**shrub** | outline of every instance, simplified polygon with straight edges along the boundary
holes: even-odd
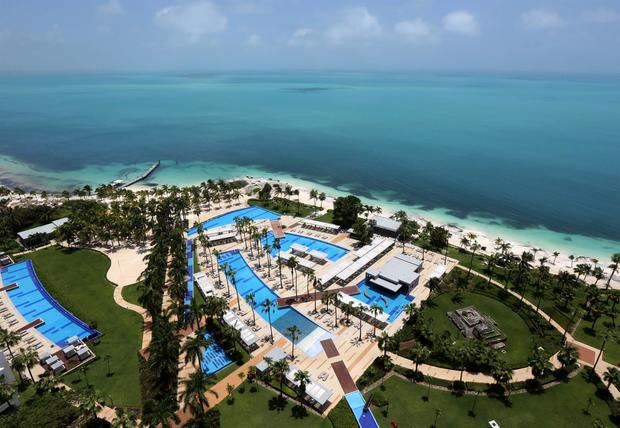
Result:
[[[358,426],[356,419],[348,405],[344,397],[331,411],[328,416],[333,426],[339,428],[357,428]]]

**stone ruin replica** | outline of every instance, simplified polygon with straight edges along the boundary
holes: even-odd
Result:
[[[506,346],[505,342],[508,338],[501,332],[492,318],[483,316],[473,305],[450,312],[447,312],[447,315],[455,325],[466,338],[474,338],[480,340],[486,345],[494,349],[502,349]]]

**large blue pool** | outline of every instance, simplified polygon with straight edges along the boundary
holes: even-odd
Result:
[[[235,223],[235,218],[247,217],[253,220],[275,220],[280,218],[280,215],[264,208],[251,206],[251,207],[244,208],[226,213],[208,220],[202,223],[203,229],[213,228],[233,224]],[[193,226],[188,232],[189,237],[193,237],[197,232],[197,228]]]
[[[37,327],[38,331],[60,347],[64,347],[69,337],[76,336],[82,339],[91,338],[100,335],[98,331],[90,329],[87,325],[65,309],[48,294],[36,275],[30,259],[2,268],[1,273],[4,286],[8,286],[12,283],[17,283],[18,287],[6,293],[17,309],[28,323],[40,318],[45,321],[41,326]]]
[[[336,261],[347,254],[348,250],[337,245],[321,240],[293,233],[285,233],[285,237],[280,241],[281,251],[288,251],[292,245],[296,243],[308,247],[309,251],[316,250],[326,253],[328,255],[328,259],[333,262]],[[272,244],[274,240],[273,234],[270,232],[267,238],[268,242]],[[275,257],[277,254],[277,250],[273,250],[272,253]]]
[[[287,328],[295,324],[301,331],[297,346],[310,356],[314,356],[322,350],[319,341],[333,336],[331,334],[291,307],[280,308],[275,308],[271,314],[272,327],[288,338]],[[219,260],[220,264],[226,262],[235,272],[237,288],[243,298],[249,293],[254,293],[257,304],[256,311],[263,319],[268,320],[268,314],[262,311],[259,305],[267,299],[277,304],[277,296],[252,270],[238,251],[232,251],[221,254]]]
[[[398,316],[402,313],[406,306],[412,302],[414,298],[404,293],[392,293],[382,290],[367,283],[364,279],[357,285],[361,292],[353,297],[369,305],[376,303],[383,308],[384,312],[389,313],[389,322],[394,322]]]
[[[232,361],[220,345],[216,342],[214,337],[207,330],[204,335],[204,338],[208,340],[212,339],[212,344],[202,351],[201,368],[205,374],[210,375],[215,373],[230,365]]]
[[[194,278],[193,280],[194,269],[193,240],[187,240],[186,243],[187,273],[188,277],[186,287],[186,291],[184,300],[184,304],[187,306],[190,305],[194,297]]]

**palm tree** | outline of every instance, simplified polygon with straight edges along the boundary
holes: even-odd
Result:
[[[507,385],[513,377],[513,371],[507,363],[506,361],[499,359],[491,366],[491,374],[494,379],[498,385]]]
[[[246,302],[249,304],[252,310],[253,320],[253,325],[256,325],[255,320],[255,310],[256,302],[255,293],[253,292],[249,292],[245,297]]]
[[[571,262],[571,268],[573,268],[574,260],[575,260],[575,256],[571,254],[571,255],[568,256],[568,257]]]
[[[606,284],[606,285],[607,290],[610,286],[610,281],[617,271],[619,266],[620,266],[620,253],[615,253],[612,257],[612,263],[607,267],[612,270],[611,271]]]
[[[297,285],[296,276],[296,270],[298,266],[298,263],[295,257],[290,257],[287,261],[286,263],[287,267],[291,270],[291,275],[293,284],[295,288],[295,297],[298,297]]]
[[[173,399],[169,399],[154,401],[156,400],[149,399],[144,404],[141,421],[144,427],[155,428],[161,426],[161,428],[171,428],[171,420],[176,424],[180,424],[180,419],[177,413],[177,404]]]
[[[378,314],[383,312],[383,307],[374,302],[370,307],[371,312],[372,312],[374,316],[376,320]],[[376,325],[377,324],[373,323],[373,337],[377,336],[376,335]]]
[[[387,357],[387,352],[392,348],[394,341],[394,340],[388,333],[384,331],[379,337],[378,340],[378,345],[379,349],[383,351],[383,358]]]
[[[295,344],[301,334],[301,330],[295,325],[289,326],[286,330],[291,340],[292,347],[291,360],[295,360],[294,359]]]
[[[131,414],[126,412],[121,408],[116,408],[116,418],[111,422],[111,428],[137,428],[138,426],[135,416]]]
[[[561,364],[561,366],[564,370],[567,367],[571,366],[576,363],[579,357],[578,351],[574,346],[566,345],[559,351],[558,356],[558,360]]]
[[[536,347],[529,361],[529,365],[531,368],[533,376],[537,379],[539,379],[547,375],[553,368],[546,353],[540,349]]]
[[[240,296],[236,281],[236,272],[234,269],[230,268],[229,273],[232,284],[233,282],[233,287],[235,290],[237,298],[238,310],[241,311],[240,302]]]
[[[481,247],[481,245],[477,243],[478,242],[474,240],[469,246],[471,253],[470,261],[468,271],[467,278],[469,278],[473,265],[474,258],[476,253]]]
[[[25,367],[28,371],[29,375],[33,382],[35,381],[34,377],[31,371],[31,369],[35,367],[39,362],[38,353],[31,348],[24,349],[20,348],[20,355],[22,360]]]
[[[605,372],[603,378],[605,379],[603,380],[607,382],[606,390],[607,388],[608,392],[612,384],[616,385],[620,384],[620,371],[617,367],[610,366]]]
[[[224,274],[227,286],[227,297],[230,297],[230,286],[229,275],[232,269],[228,263],[224,261],[220,267],[221,270]]]
[[[199,418],[203,416],[205,412],[204,407],[209,405],[205,392],[212,383],[202,370],[198,370],[191,374],[190,377],[182,382],[184,387],[183,392],[180,397],[183,403],[183,409],[184,411],[189,407],[191,412],[194,417]]]
[[[553,254],[553,260],[552,264],[555,265],[556,263],[557,258],[560,254],[559,252],[555,251],[551,254]]]
[[[279,382],[279,386],[280,398],[283,394],[283,384],[287,374],[289,370],[289,365],[288,360],[284,358],[277,361],[270,363],[274,378]]]
[[[307,292],[306,296],[308,299],[310,295],[309,292],[309,284],[311,280],[312,282],[315,278],[314,270],[310,269],[307,269],[309,270],[303,272],[303,274],[306,279],[306,286]]]
[[[98,391],[88,388],[90,389],[81,390],[78,396],[78,408],[83,419],[83,422],[86,422],[97,419],[97,414],[102,408],[101,402],[103,402],[103,399]]]
[[[24,374],[22,374],[26,367],[24,362],[23,357],[20,353],[13,357],[12,361],[11,362],[11,367],[18,375],[21,384],[24,382],[23,375]]]
[[[0,342],[4,344],[8,349],[12,358],[14,356],[11,347],[20,344],[21,337],[17,334],[0,327]]]
[[[296,370],[294,377],[294,381],[297,382],[297,395],[300,403],[303,408],[304,406],[304,402],[303,398],[306,392],[306,387],[311,381],[310,375],[309,375],[308,371],[300,370]]]
[[[270,332],[271,342],[272,344],[274,340],[271,317],[271,312],[275,307],[275,302],[272,301],[268,299],[264,299],[266,300],[261,304],[261,306],[263,313],[267,312],[268,316],[268,320],[270,328]]]
[[[326,194],[323,192],[322,191],[319,195],[319,201],[321,202],[320,206],[322,210],[323,207],[323,203],[326,199]]]
[[[207,340],[204,336],[204,331],[198,330],[197,334],[186,339],[186,340],[181,349],[182,352],[185,352],[185,364],[191,362],[194,367],[196,367],[198,362],[202,359],[203,350],[206,350],[213,342],[211,339]]]
[[[430,357],[430,351],[427,347],[420,344],[421,343],[416,343],[416,345],[411,349],[410,354],[411,358],[415,363],[415,373],[418,374],[418,368],[419,364],[423,362]]]

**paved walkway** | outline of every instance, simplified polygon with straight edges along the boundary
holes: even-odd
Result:
[[[227,387],[230,383],[236,390],[246,379],[250,366],[256,366],[273,347],[281,347],[286,346],[286,340],[281,338],[275,342],[273,346],[264,347],[261,351],[254,355],[245,363],[227,376],[207,391],[206,393],[210,408],[213,408],[223,401],[228,398],[228,392]],[[181,420],[179,424],[174,426],[183,426],[192,417],[188,408],[186,412],[183,409],[183,403],[179,400],[180,409],[177,414]],[[245,374],[243,380],[239,377],[240,372]]]
[[[143,319],[143,335],[140,350],[148,347],[151,341],[151,320],[146,309],[138,305],[129,302],[124,299],[122,295],[122,291],[125,285],[121,286],[120,285],[115,287],[113,295],[115,303],[124,308],[132,311],[137,313],[141,315]]]

